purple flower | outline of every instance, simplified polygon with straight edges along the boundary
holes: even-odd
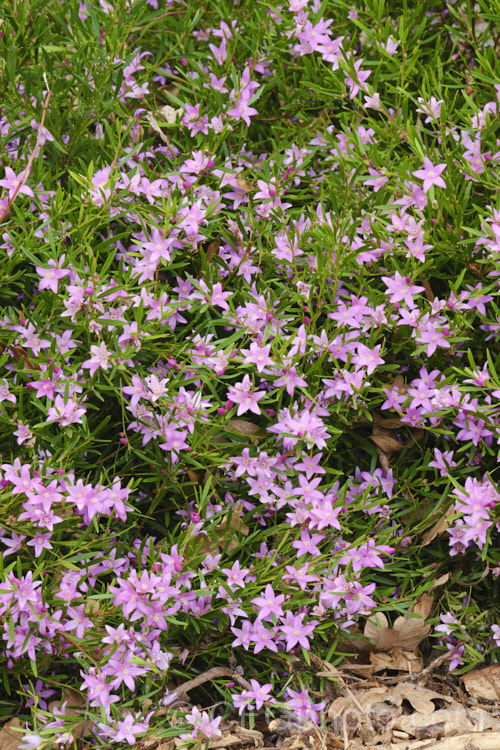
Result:
[[[34,193],[28,186],[24,184],[27,175],[24,175],[24,171],[19,177],[8,165],[5,169],[5,179],[0,180],[0,186],[1,186],[9,190],[9,200],[17,193],[22,193],[34,198]]]
[[[424,168],[413,172],[412,174],[418,178],[423,180],[423,190],[426,194],[433,185],[446,188],[446,184],[440,175],[446,168],[447,164],[439,164],[435,166],[432,163],[426,156],[424,162]]]

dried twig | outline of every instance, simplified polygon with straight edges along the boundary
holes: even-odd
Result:
[[[220,667],[214,667],[192,679],[185,682],[172,691],[172,695],[176,695],[176,698],[169,704],[168,708],[174,707],[180,703],[186,702],[187,698],[187,693],[206,682],[223,677],[227,677],[237,683],[244,688],[248,690],[252,689],[250,683],[238,673],[228,668]]]
[[[38,131],[36,142],[25,169],[17,187],[16,187],[12,196],[9,200],[6,206],[0,215],[0,223],[1,223],[9,211],[20,189],[25,182],[29,174],[38,149],[43,130],[46,113],[52,92],[48,90],[43,107],[41,121]]]

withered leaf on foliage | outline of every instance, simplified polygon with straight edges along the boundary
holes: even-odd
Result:
[[[423,536],[421,542],[422,547],[426,546],[432,542],[437,536],[443,533],[447,530],[449,526],[448,519],[454,512],[453,506],[450,506],[444,514],[442,514],[432,528],[427,531]]]
[[[391,435],[390,431],[375,424],[370,438],[385,454],[402,451],[405,446],[397,440]]]
[[[242,503],[238,501],[232,508],[231,516],[229,519],[229,513],[223,518],[221,522],[212,528],[209,535],[205,533],[198,534],[192,538],[197,546],[201,541],[201,552],[208,554],[217,554],[222,548],[231,551],[238,547],[239,543],[237,538],[234,533],[236,531],[246,536],[249,534],[250,529],[242,520],[242,516],[244,512],[244,507]]]
[[[242,516],[244,513],[244,508],[243,503],[239,502],[234,504],[230,519],[229,518],[229,513],[214,529],[215,532],[228,532],[236,530],[237,531],[245,536],[248,536],[250,529],[242,520]]]
[[[399,417],[392,417],[384,419],[382,418],[378,419],[374,419],[374,423],[378,426],[382,427],[388,430],[394,430],[399,429],[403,427],[408,427],[408,424],[403,422]]]
[[[220,247],[220,240],[216,239],[209,244],[206,251],[206,260],[208,264],[217,253]]]
[[[241,174],[238,174],[235,181],[239,188],[246,193],[254,192],[257,188],[249,183]]]
[[[482,669],[475,669],[463,675],[462,680],[467,691],[471,696],[480,699],[484,699],[500,701],[500,664],[496,664]]]
[[[182,108],[175,109],[169,105],[164,105],[157,110],[155,114],[161,118],[165,123],[172,124],[176,122],[177,115],[182,114],[183,110]]]
[[[377,651],[389,651],[394,648],[399,648],[406,651],[413,651],[423,639],[427,636],[431,629],[430,625],[425,624],[424,620],[420,618],[415,618],[408,616],[401,616],[396,619],[392,628],[390,628],[386,617],[381,611],[371,616],[367,621],[364,630],[364,635],[374,643],[373,649]]]
[[[451,573],[447,572],[449,573],[444,574],[435,580],[431,587],[431,591],[437,588],[445,583],[450,579],[451,575]]]
[[[171,146],[171,142],[160,127],[152,112],[146,112],[145,117],[147,120],[149,125],[160,137],[163,142],[170,146]]]
[[[349,690],[348,695],[336,698],[329,706],[327,716],[327,721],[334,721],[344,714],[357,709],[368,718],[370,712],[373,706],[384,702],[390,694],[388,687],[378,687],[376,688],[354,692]]]
[[[11,351],[13,355],[15,360],[25,369],[31,369],[39,371],[42,369],[38,363],[32,361],[29,356],[25,349],[20,346],[16,345],[7,345],[9,346],[0,345],[0,355],[4,352],[6,348]]]
[[[432,610],[433,605],[435,597],[431,594],[423,593],[417,600],[410,608],[411,612],[423,618],[424,620],[428,618]]]
[[[429,302],[434,302],[435,298],[435,296],[428,280],[424,279],[422,283],[424,287],[424,292],[426,297]]]
[[[22,728],[18,718],[13,718],[6,722],[0,729],[0,750],[18,750],[19,745],[22,744],[22,737],[25,732],[17,730]]]
[[[216,239],[210,243],[207,247],[205,254],[206,263],[210,263],[214,256],[217,254],[220,247],[220,240]],[[199,270],[201,271],[197,274],[197,279],[201,279],[203,276],[203,270]]]
[[[85,721],[87,705],[86,700],[80,692],[69,687],[62,688],[62,701],[52,701],[49,705],[49,711],[54,712],[54,709],[60,711],[64,702],[66,705],[64,711],[65,716],[72,718],[78,717],[82,720],[73,725],[71,731],[74,737],[87,737],[91,735],[92,721]]]
[[[170,93],[173,97],[177,97],[180,92],[180,87],[178,86],[174,83],[169,83],[164,86],[160,87],[161,92],[166,92]]]
[[[260,427],[249,421],[241,419],[230,419],[227,423],[227,427],[237,433],[243,435],[256,435],[260,433]]]

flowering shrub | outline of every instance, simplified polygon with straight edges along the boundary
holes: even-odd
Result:
[[[500,569],[497,470],[500,424],[498,128],[500,87],[495,75],[498,33],[491,7],[426,0],[409,11],[406,3],[367,0],[355,8],[345,3],[292,0],[288,3],[143,1],[7,2],[1,31],[3,179],[1,201],[0,453],[0,612],[4,719],[19,714],[27,723],[22,748],[44,748],[86,735],[97,745],[134,744],[149,732],[197,743],[218,734],[222,714],[288,710],[298,721],[321,721],[323,678],[316,677],[310,660],[339,662],[371,613],[384,612],[393,619],[444,580],[429,622],[437,626],[429,642],[446,653],[451,670],[497,659],[500,640],[495,604]],[[198,687],[190,714],[179,709],[191,678],[221,666],[213,680]],[[217,716],[203,710],[219,698],[224,705]]]

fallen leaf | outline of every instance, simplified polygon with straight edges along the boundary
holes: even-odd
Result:
[[[401,451],[404,446],[392,436],[390,431],[378,425],[374,425],[370,439],[385,453],[389,453]]]
[[[20,346],[16,345],[10,345],[6,346],[0,345],[0,355],[7,348],[8,351],[12,352],[15,360],[25,369],[31,369],[35,370],[40,371],[41,369],[40,365],[30,359],[28,354],[25,349]]]
[[[245,193],[249,193],[255,191],[256,187],[247,182],[247,180],[240,174],[238,174],[235,181],[239,188],[245,192]]]
[[[396,647],[408,651],[413,651],[431,630],[431,626],[425,624],[424,620],[420,618],[414,618],[407,615],[398,617],[395,621],[393,628],[389,627],[387,619],[383,613],[379,612],[371,616],[367,621],[364,630],[364,635],[372,641],[374,645],[374,650],[379,651],[388,651]]]
[[[207,248],[206,255],[206,261],[209,263],[216,254],[217,254],[220,247],[220,240],[216,239],[209,244]]]
[[[173,83],[171,83],[161,87],[161,91],[170,93],[172,96],[177,97],[180,91],[180,87]]]
[[[387,429],[398,429],[402,427],[408,427],[408,424],[403,422],[399,417],[390,418],[386,418],[382,417],[379,413],[375,412],[373,414],[373,424],[381,427]]]
[[[340,696],[333,701],[328,708],[327,721],[331,722],[335,721],[338,717],[343,715],[344,712],[352,707],[352,701],[344,696]]]
[[[500,747],[500,732],[493,731],[480,734],[469,732],[458,736],[454,736],[437,741],[433,741],[429,746],[429,740],[415,741],[402,743],[392,743],[389,745],[383,745],[389,750],[432,750],[464,750],[498,750]],[[367,747],[366,750],[380,750],[380,745]]]
[[[485,699],[496,701],[500,701],[500,664],[496,664],[482,669],[474,669],[462,676],[462,681],[468,693],[474,698]]]
[[[410,608],[410,611],[426,620],[429,616],[432,610],[433,605],[435,597],[432,595],[424,592]]]
[[[422,282],[425,291],[424,292],[426,297],[429,302],[434,302],[435,298],[435,296],[430,285],[429,281],[424,279]]]
[[[394,687],[391,693],[391,698],[397,705],[401,705],[403,700],[407,700],[417,712],[424,714],[430,714],[434,713],[436,709],[435,700],[445,700],[451,704],[455,703],[452,698],[440,694],[427,688],[414,686],[407,683],[401,683]]]
[[[226,548],[228,552],[236,549],[239,543],[232,533],[228,545],[226,540],[230,532],[237,531],[245,536],[248,536],[250,529],[242,520],[242,516],[244,512],[244,507],[242,503],[238,502],[233,506],[230,520],[229,515],[225,517],[221,523],[214,527],[213,531],[221,540],[217,543],[220,548]]]
[[[444,574],[437,579],[436,580],[432,585],[430,590],[435,590],[433,589],[437,588],[445,583],[450,579],[451,575],[451,573],[447,572],[449,573]]]
[[[61,710],[64,703],[66,703],[64,711],[64,716],[72,718],[79,717],[83,717],[82,721],[76,722],[72,726],[71,732],[73,736],[85,738],[91,735],[92,722],[85,720],[87,709],[87,703],[85,698],[80,692],[69,687],[62,687],[62,701],[52,701],[49,705],[49,711],[54,712],[54,709]]]
[[[220,748],[225,748],[237,744],[239,745],[252,743],[256,747],[260,747],[264,746],[263,735],[259,730],[251,730],[239,725],[231,726],[231,730],[226,733],[222,727],[222,736],[215,737],[209,740],[208,746],[209,750],[216,750]]]
[[[227,423],[227,427],[239,434],[244,435],[256,435],[260,433],[260,427],[251,422],[246,420],[240,419],[230,419]]]
[[[449,524],[447,519],[451,516],[454,512],[453,506],[450,506],[446,512],[441,516],[431,529],[428,530],[423,536],[421,542],[421,546],[424,547],[431,543],[437,536],[445,532],[448,528]]]
[[[411,715],[401,716],[396,719],[393,726],[414,736],[438,724],[442,725],[439,732],[443,736],[468,732],[482,732],[488,729],[499,730],[500,722],[495,719],[487,712],[482,709],[466,709],[456,702],[451,707],[437,710],[426,720],[425,715],[416,713]]]
[[[172,148],[172,143],[159,125],[154,112],[147,111],[144,116],[150,126],[160,137],[163,142],[171,148]],[[174,123],[176,113],[182,112],[183,109],[175,110],[167,105],[157,112],[156,114],[160,116],[162,120],[170,124]]]
[[[370,661],[374,667],[374,671],[379,671],[385,669],[407,672],[410,674],[415,674],[422,671],[423,667],[423,662],[420,656],[411,651],[405,651],[394,647],[390,652],[370,652]]]
[[[201,543],[201,547],[198,551],[207,554],[216,554],[222,549],[232,551],[239,546],[239,542],[234,533],[236,531],[244,536],[248,536],[250,529],[242,520],[244,509],[243,503],[240,502],[233,504],[230,518],[228,513],[219,524],[211,528],[209,534],[206,532],[200,532],[191,538],[197,547]]]
[[[171,105],[165,105],[157,110],[155,114],[161,118],[165,123],[172,124],[176,122],[177,116],[183,113],[183,108],[174,109]]]
[[[17,729],[22,729],[21,724],[18,718],[13,718],[5,723],[0,730],[0,750],[18,750],[19,745],[22,744],[22,737],[25,731],[14,731]]]

